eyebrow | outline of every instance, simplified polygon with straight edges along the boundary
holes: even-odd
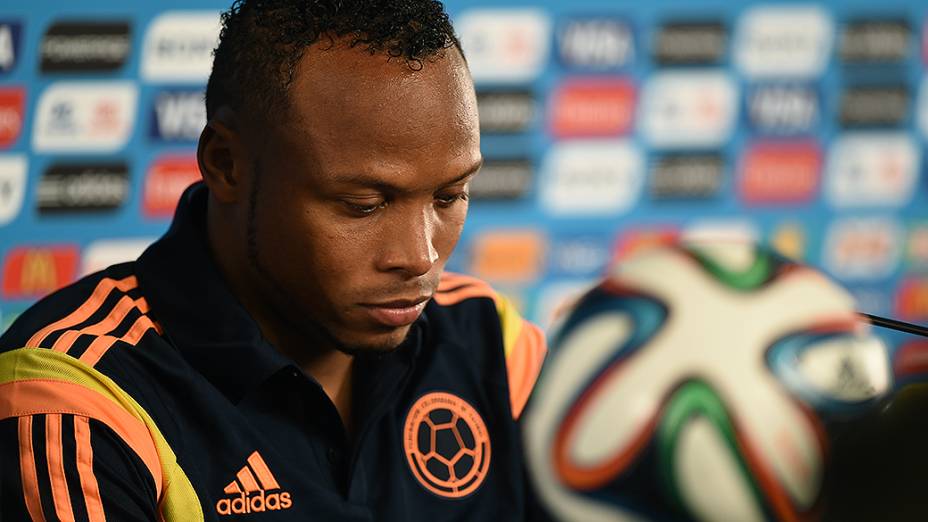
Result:
[[[380,179],[375,179],[365,174],[352,174],[354,175],[336,176],[334,182],[342,184],[348,184],[368,187],[390,192],[404,192],[407,190]],[[475,175],[482,167],[484,162],[483,157],[479,161],[470,167],[460,175],[451,180],[441,184],[436,188],[440,189],[455,185]]]

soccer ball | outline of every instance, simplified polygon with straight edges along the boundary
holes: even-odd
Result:
[[[694,519],[720,521],[802,520],[822,512],[822,488],[829,448],[829,426],[877,407],[893,385],[885,346],[857,316],[851,295],[815,270],[790,261],[756,245],[739,243],[691,243],[651,249],[610,267],[607,276],[562,317],[549,336],[551,351],[524,417],[525,448],[529,470],[542,505],[558,520],[590,522]]]

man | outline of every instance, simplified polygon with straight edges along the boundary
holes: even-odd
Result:
[[[198,158],[203,181],[184,193],[170,231],[137,260],[96,273],[38,302],[0,338],[0,465],[3,520],[251,520],[515,520],[523,518],[526,499],[517,420],[545,355],[542,335],[482,281],[442,272],[467,215],[467,185],[481,165],[475,96],[468,70],[448,19],[438,2],[321,2],[245,0],[223,15],[223,28],[206,94],[208,123],[199,141]]]

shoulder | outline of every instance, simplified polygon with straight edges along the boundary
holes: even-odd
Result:
[[[71,356],[93,367],[109,349],[118,343],[135,346],[149,333],[160,334],[161,328],[149,315],[148,304],[141,292],[134,271],[134,263],[124,263],[90,275],[45,297],[22,314],[0,338],[0,353],[21,348],[43,348]]]
[[[471,276],[447,272],[442,275],[434,300],[459,326],[459,335],[486,334],[487,330],[498,331],[498,339],[504,354],[513,417],[518,418],[533,388],[547,351],[545,336],[541,329],[524,319],[510,300],[497,292],[486,282]]]
[[[139,484],[152,484],[152,496],[160,503],[168,481],[181,475],[174,454],[157,425],[136,394],[130,392],[124,385],[141,386],[139,376],[114,370],[123,366],[98,364],[104,356],[111,357],[160,336],[161,328],[148,314],[148,304],[139,291],[133,262],[114,266],[86,277],[42,299],[21,315],[0,338],[0,422],[18,427],[20,435],[38,422],[67,423],[75,438],[80,435],[79,428],[85,430],[84,436],[100,442],[109,432],[120,444],[106,446],[114,451],[116,463],[127,458],[135,459],[144,472]],[[170,502],[180,500],[190,505],[191,489],[184,477],[177,482],[179,492]],[[94,426],[98,427],[96,437],[86,434]]]

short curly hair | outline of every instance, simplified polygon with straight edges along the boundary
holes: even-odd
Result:
[[[207,118],[211,118],[221,106],[228,106],[238,111],[245,111],[266,122],[278,120],[288,107],[288,93],[296,67],[306,47],[326,38],[333,42],[347,37],[350,46],[366,49],[372,54],[384,53],[390,57],[404,59],[412,69],[421,69],[424,60],[452,46],[461,51],[460,44],[441,2],[433,0],[236,0],[230,8],[221,15],[222,28],[205,94]]]

